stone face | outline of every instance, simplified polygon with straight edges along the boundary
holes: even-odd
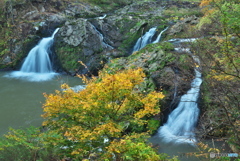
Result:
[[[142,16],[162,16],[162,12],[163,8],[161,5],[161,2],[147,2],[143,3],[134,3],[130,5],[126,6],[122,9],[118,11],[119,14],[123,14],[132,13],[138,14]]]
[[[73,74],[77,72],[81,73],[85,73],[89,70],[91,73],[90,69],[94,71],[96,70],[95,67],[99,66],[101,60],[102,61],[103,59],[101,53],[104,50],[110,50],[105,48],[106,47],[99,31],[95,30],[97,29],[86,19],[80,18],[75,20],[67,21],[63,27],[59,30],[58,35],[56,39],[56,43],[55,48],[57,52],[56,52],[59,58],[63,68],[66,72],[70,72]],[[89,69],[87,70],[77,61],[82,61]],[[72,62],[72,65],[68,63],[68,61]],[[76,70],[71,70],[74,69]]]
[[[194,15],[194,16],[187,17],[173,25],[168,32],[169,35],[174,35],[183,31],[185,27],[186,29],[187,27],[187,25],[195,25],[199,22],[199,18]]]
[[[103,11],[101,9],[97,7],[93,7],[87,4],[76,4],[74,5],[69,5],[69,6],[64,12],[66,15],[76,17],[95,17],[101,12]]]
[[[48,26],[50,26],[52,23],[57,24],[62,24],[66,21],[66,17],[60,14],[50,14],[47,19],[47,21],[46,21]],[[45,22],[44,20],[43,22]]]
[[[4,57],[3,63],[6,64],[11,63],[12,60],[11,59],[8,55],[5,59]]]

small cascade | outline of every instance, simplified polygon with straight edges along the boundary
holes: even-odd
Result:
[[[102,47],[107,49],[111,49],[110,50],[115,48],[105,42],[104,39],[104,38],[103,34],[99,31],[98,31],[94,25],[90,23],[92,27],[97,33],[99,37],[101,42],[102,42]],[[104,16],[104,18],[105,18],[105,17]]]
[[[200,62],[197,56],[192,56],[198,66],[195,69],[195,80],[194,78],[191,84],[191,88],[186,94],[182,96],[178,105],[177,108],[172,111],[168,117],[168,119],[166,123],[158,129],[158,135],[161,139],[162,142],[167,143],[172,143],[176,144],[183,143],[188,143],[194,145],[194,143],[196,143],[195,135],[194,130],[195,132],[195,128],[198,118],[199,112],[197,100],[198,100],[200,90],[200,86],[202,82],[200,70]],[[190,53],[190,51],[187,47],[186,49],[183,48],[180,50],[180,48],[175,48],[176,51],[181,51],[179,52],[184,51]]]
[[[152,43],[152,37],[155,35],[156,31],[156,29],[158,28],[154,27],[152,28],[142,36],[138,39],[133,49],[133,52],[138,51],[144,47],[148,44]]]
[[[49,73],[53,72],[52,66],[49,55],[50,51],[50,47],[52,46],[54,37],[57,32],[58,32],[59,28],[55,30],[51,37],[43,38],[39,43],[39,44],[34,47],[29,53],[22,66],[20,70],[22,72],[31,73],[29,72],[38,73]]]
[[[152,39],[156,32],[156,29],[158,28],[154,27],[152,28],[142,36],[138,39],[133,49],[133,52],[138,51],[143,48],[148,44],[152,43],[156,43],[160,42],[161,37],[164,32],[168,29],[168,27],[161,31],[157,38],[155,38],[157,39],[153,41]]]
[[[174,44],[177,44],[185,42],[190,42],[188,43],[196,41],[198,38],[188,38],[184,39],[178,38],[173,38],[175,39],[171,39],[167,41],[170,42]]]
[[[52,65],[49,54],[51,53],[50,49],[53,43],[55,34],[58,32],[59,28],[57,28],[54,32],[51,37],[43,38],[35,47],[31,49],[22,66],[20,70],[20,71],[13,72],[6,76],[9,77],[22,78],[26,79],[30,81],[45,81],[50,79],[52,78],[57,74],[53,71],[52,66]]]
[[[163,30],[162,30],[155,41],[153,41],[153,43],[157,43],[160,42],[160,41],[162,34],[170,27],[167,27]]]
[[[107,15],[108,14],[104,14],[104,15],[96,18],[96,19],[103,20]]]

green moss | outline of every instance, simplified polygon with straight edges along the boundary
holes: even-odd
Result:
[[[64,46],[57,48],[57,52],[58,58],[63,68],[68,71],[71,71],[79,68],[80,64],[78,61],[81,57],[82,62],[83,60],[84,62],[85,58],[84,56],[80,54],[82,50],[81,48],[77,47],[73,47],[69,45],[64,45]]]
[[[142,25],[146,23],[145,21],[132,21],[128,18],[124,18],[126,19],[122,19],[121,22],[118,23],[118,27],[120,28],[120,32],[124,35],[125,35],[126,39],[122,42],[119,48],[121,50],[126,50],[130,48],[136,41],[141,35],[142,34],[140,30],[138,29],[140,29]],[[130,31],[125,29],[127,28],[131,29]],[[127,31],[129,32],[126,32]]]
[[[117,58],[112,60],[111,61],[111,62],[107,64],[103,70],[103,72],[110,73],[110,74],[114,74],[118,71],[125,68],[125,64],[119,63],[121,62],[120,60],[126,59],[124,58]]]
[[[177,60],[177,56],[169,51],[173,50],[173,46],[169,43],[164,43],[166,42],[162,43],[150,44],[138,52],[134,52],[133,54],[126,58],[115,59],[111,61],[112,62],[108,64],[108,68],[104,69],[109,71],[107,72],[113,72],[113,73],[119,70],[126,68],[126,66],[129,68],[134,68],[132,69],[143,66],[145,67],[143,68],[147,67],[147,71],[145,71],[147,75],[151,75],[151,73],[155,72],[155,71],[163,69],[167,65],[171,64]]]
[[[134,19],[130,19],[129,16],[129,14],[131,15],[132,13],[127,13],[128,15],[125,15],[125,17],[117,22],[116,25],[120,28],[120,32],[126,37],[123,41],[119,48],[121,50],[129,50],[135,43],[139,37],[150,29],[151,27],[156,26],[156,23],[160,25],[157,27],[160,31],[164,29],[166,25],[167,22],[165,21],[163,17],[159,16],[151,16],[147,19],[144,18],[144,21],[141,15],[142,14],[134,13]],[[126,32],[127,31],[129,32]]]
[[[128,59],[130,62],[132,60],[133,61],[139,58],[142,54],[141,52],[135,52],[129,56]]]
[[[169,18],[168,19],[168,20],[176,22],[179,20],[181,20],[179,19],[183,17],[194,16],[192,15],[199,16],[203,16],[202,12],[201,12],[200,8],[180,8],[176,6],[173,6],[163,11],[163,15]]]
[[[166,51],[166,52],[173,51],[174,49],[174,45],[168,42],[159,42],[161,43],[157,43],[149,44],[145,47],[139,51],[140,53],[153,52],[153,51],[156,52],[161,51],[159,50]]]

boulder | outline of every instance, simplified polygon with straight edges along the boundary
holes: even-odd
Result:
[[[100,8],[96,6],[92,6],[86,3],[80,2],[76,4],[72,4],[68,5],[68,7],[64,10],[64,14],[68,16],[79,18],[82,17],[88,18],[86,17],[94,17],[98,16],[101,12],[103,12]]]
[[[67,21],[64,26],[59,29],[58,35],[56,39],[56,43],[55,48],[60,62],[64,70],[73,74],[77,72],[82,73],[86,73],[89,69],[89,72],[95,72],[96,68],[101,64],[99,63],[105,59],[101,53],[104,51],[107,51],[113,49],[105,43],[101,34],[87,19],[79,18],[79,19]],[[84,69],[86,68],[78,62],[80,61],[86,65],[88,69]]]
[[[199,18],[194,15],[193,16],[187,17],[182,20],[181,20],[175,24],[168,30],[168,34],[170,35],[174,35],[181,32],[186,28],[187,28],[188,25],[195,25],[199,22]]]

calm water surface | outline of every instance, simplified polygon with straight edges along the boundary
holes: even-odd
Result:
[[[43,120],[40,115],[42,114],[42,103],[44,103],[45,99],[43,96],[43,93],[52,93],[56,90],[60,90],[61,84],[66,83],[72,86],[81,85],[82,83],[81,79],[74,77],[59,75],[55,76],[55,78],[51,80],[42,82],[30,82],[26,80],[11,78],[4,77],[4,75],[9,74],[6,72],[0,72],[0,137],[7,132],[9,127],[16,128],[22,128],[32,126],[30,125],[36,126],[40,126]]]

